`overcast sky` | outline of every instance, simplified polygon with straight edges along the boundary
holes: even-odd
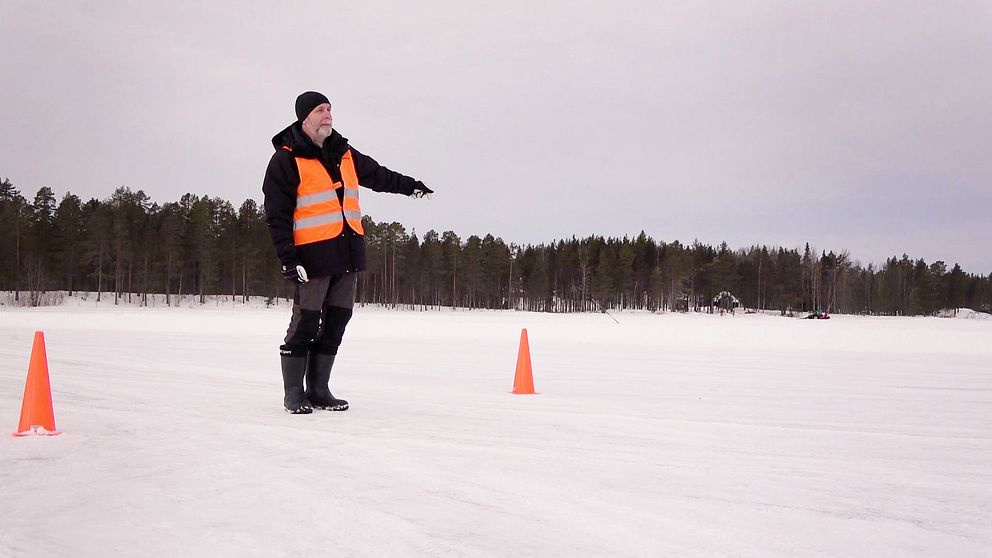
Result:
[[[119,185],[143,190],[156,202],[176,201],[185,192],[223,197],[237,206],[248,197],[261,201],[260,187],[274,134],[294,120],[293,101],[305,89],[319,90],[332,99],[335,126],[357,148],[393,169],[421,179],[438,193],[429,201],[367,192],[362,208],[377,221],[399,221],[418,232],[453,230],[463,237],[490,232],[509,242],[538,243],[575,235],[634,236],[642,230],[661,241],[728,243],[733,249],[758,244],[849,252],[865,265],[896,255],[960,263],[969,273],[992,273],[992,1],[657,1],[341,2],[161,2],[154,8],[140,2],[4,0],[0,22],[0,171],[30,200],[39,187],[104,199]]]

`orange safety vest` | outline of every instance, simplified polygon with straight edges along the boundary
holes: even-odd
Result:
[[[293,220],[294,245],[303,245],[336,238],[343,233],[345,221],[358,235],[364,235],[359,199],[359,184],[350,149],[341,158],[340,171],[343,182],[335,182],[318,159],[295,157],[300,177]],[[343,208],[339,200],[337,190],[344,187],[344,203]]]

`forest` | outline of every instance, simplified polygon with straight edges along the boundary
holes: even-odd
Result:
[[[833,313],[884,315],[930,315],[963,307],[992,312],[992,277],[968,273],[956,264],[893,255],[883,263],[862,265],[845,250],[756,245],[745,248],[655,240],[642,231],[635,236],[556,239],[537,245],[507,243],[492,233],[462,237],[452,231],[428,231],[419,235],[396,222],[376,222],[366,215],[367,271],[359,277],[358,303],[428,310],[453,307],[561,312],[609,311],[631,309],[666,311],[776,310],[784,314]],[[11,292],[18,305],[45,305],[47,292],[96,292],[98,297],[147,304],[149,294],[163,294],[168,305],[180,297],[228,296],[234,299],[292,297],[292,285],[282,279],[265,223],[264,211],[250,198],[237,207],[220,198],[187,194],[175,202],[156,204],[142,191],[119,186],[107,199],[84,201],[69,192],[58,201],[50,187],[41,187],[30,201],[7,178],[0,182],[0,290]]]

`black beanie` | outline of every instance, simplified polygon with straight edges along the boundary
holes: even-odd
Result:
[[[329,103],[328,98],[319,92],[309,91],[298,96],[296,100],[295,107],[296,114],[299,122],[301,122],[318,106],[325,103]]]

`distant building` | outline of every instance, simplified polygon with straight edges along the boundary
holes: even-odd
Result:
[[[724,311],[732,311],[743,306],[742,305],[739,299],[731,293],[727,291],[722,291],[713,298],[712,305]]]

